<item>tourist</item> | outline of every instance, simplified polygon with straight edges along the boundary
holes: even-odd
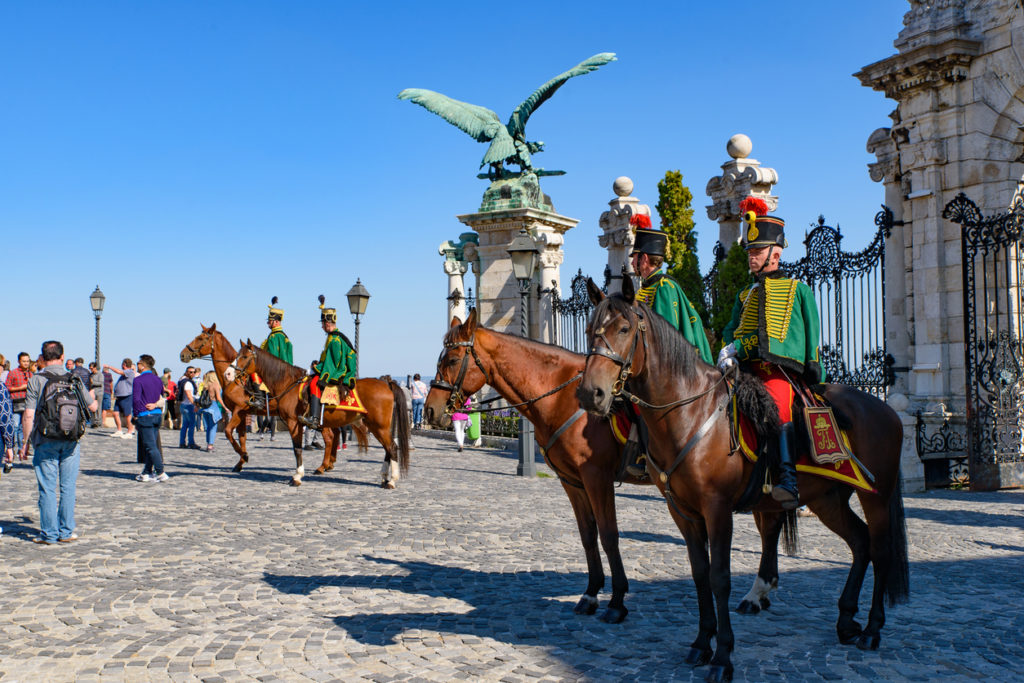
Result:
[[[133,382],[133,394],[132,398],[134,422],[138,430],[138,454],[144,466],[142,473],[136,476],[136,480],[142,482],[163,482],[170,478],[165,472],[159,441],[159,434],[163,413],[160,403],[163,392],[162,381],[152,372],[155,362],[152,356],[143,353],[138,360],[137,366],[139,372]]]
[[[66,543],[76,540],[74,512],[76,483],[79,469],[80,451],[78,440],[58,440],[42,436],[42,429],[33,429],[35,415],[40,409],[45,387],[50,379],[63,376],[64,354],[63,345],[57,341],[47,341],[42,344],[43,367],[28,382],[24,426],[28,434],[21,451],[22,457],[26,457],[30,440],[35,450],[33,461],[39,493],[40,535],[32,539],[37,544],[50,545],[56,542]],[[91,398],[86,387],[76,382],[80,402],[90,411],[94,411],[97,402]],[[60,493],[58,504],[57,493],[58,488]]]
[[[15,423],[19,418],[15,415],[10,395],[5,385],[0,382],[0,433],[3,443],[3,469],[4,473],[10,472],[13,466],[14,456],[16,445],[16,432]]]
[[[180,428],[180,424],[178,408],[176,399],[177,393],[177,383],[173,381],[172,376],[171,368],[164,368],[162,376],[163,394],[165,401],[165,407],[162,418],[162,426],[166,429],[173,429]]]
[[[113,392],[113,385],[112,374],[104,366],[102,370],[103,380],[103,397],[101,411],[101,424],[108,418],[112,418]]]
[[[200,395],[198,407],[203,424],[206,441],[206,449],[209,453],[214,450],[214,444],[218,423],[226,410],[223,405],[219,381],[214,371],[209,371],[203,378],[203,389]]]
[[[471,399],[467,398],[460,411],[452,414],[453,428],[459,452],[463,450],[465,436],[469,423],[469,415],[463,411],[469,408]]]
[[[134,428],[131,418],[133,408],[132,403],[133,392],[132,387],[133,381],[136,374],[133,368],[133,361],[129,358],[125,358],[120,369],[107,365],[103,367],[120,376],[114,386],[113,394],[114,400],[114,418],[116,431],[111,435],[115,437],[128,438],[134,436]],[[122,418],[125,424],[126,431],[122,433],[121,428]]]
[[[195,427],[196,419],[195,408],[196,386],[194,378],[197,369],[192,366],[188,366],[178,384],[176,399],[181,416],[181,426],[179,434],[179,448],[199,449],[195,442]]]
[[[421,379],[421,374],[415,374],[410,388],[412,396],[413,428],[418,429],[422,427],[422,416],[425,400],[429,390],[427,386]]]
[[[97,428],[102,426],[103,415],[101,406],[104,395],[104,379],[95,362],[90,362],[89,367],[90,377],[88,385],[92,392],[94,397],[100,406],[93,413],[91,423],[91,428]]]
[[[30,356],[25,351],[18,354],[18,367],[12,369],[8,374],[6,381],[6,386],[10,394],[16,419],[16,444],[19,454],[23,449],[23,445],[28,442],[24,421],[24,414],[26,407],[28,382],[33,374]],[[21,459],[27,461],[27,454],[31,451],[27,450]]]

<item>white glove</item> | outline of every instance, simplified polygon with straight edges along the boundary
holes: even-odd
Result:
[[[734,344],[730,343],[728,346],[723,347],[718,356],[717,363],[717,367],[724,373],[734,366],[738,365],[737,355],[737,351]]]

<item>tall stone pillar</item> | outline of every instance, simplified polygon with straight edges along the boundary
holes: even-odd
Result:
[[[478,237],[475,233],[462,233],[457,241],[445,241],[438,248],[439,254],[445,257],[443,268],[448,277],[447,298],[448,306],[446,322],[450,323],[453,317],[457,317],[461,320],[465,320],[467,315],[466,304],[467,289],[464,279],[464,275],[469,269],[470,263],[467,254],[476,244]]]
[[[456,217],[478,234],[475,250],[479,267],[476,294],[479,320],[481,324],[496,330],[518,335],[520,330],[519,316],[520,298],[518,283],[513,276],[511,260],[507,251],[508,244],[524,228],[536,241],[541,256],[533,276],[528,302],[531,337],[547,341],[551,338],[551,299],[554,288],[560,288],[560,265],[564,257],[561,251],[565,233],[579,221],[556,213],[549,197],[540,193],[534,177],[495,180],[484,195],[480,211]]]
[[[630,219],[635,215],[651,215],[650,208],[631,195],[634,185],[630,178],[622,176],[613,181],[613,191],[617,197],[609,202],[609,210],[602,213],[599,219],[599,227],[604,231],[599,237],[599,244],[608,250],[607,268],[610,273],[610,279],[608,287],[608,295],[621,292],[623,273],[632,274],[630,255],[634,241],[634,233],[630,225]]]
[[[1020,56],[1024,50],[1024,14],[1013,0],[927,2],[911,0],[892,56],[864,67],[855,76],[865,85],[898,102],[891,129],[878,129],[869,137],[868,148],[878,159],[868,166],[873,180],[885,182],[886,202],[902,226],[897,225],[887,255],[887,298],[893,309],[886,311],[888,327],[907,329],[905,338],[895,329],[890,341],[902,377],[897,387],[905,390],[905,413],[965,411],[965,375],[961,227],[942,218],[942,209],[962,191],[988,216],[1008,210],[1024,176],[1024,136],[1019,122],[1024,121],[1024,74]],[[904,452],[904,469],[918,462],[912,444]]]
[[[749,137],[743,134],[731,136],[725,147],[732,160],[722,164],[723,175],[711,178],[706,187],[706,194],[712,199],[712,204],[706,207],[709,219],[717,221],[720,229],[719,242],[726,251],[741,238],[739,202],[750,196],[764,200],[770,212],[774,212],[778,205],[778,197],[771,195],[771,187],[778,182],[778,175],[775,169],[761,166],[759,161],[749,157],[752,150],[752,143]]]

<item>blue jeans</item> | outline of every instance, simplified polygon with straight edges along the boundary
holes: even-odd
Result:
[[[181,419],[181,426],[179,442],[179,447],[186,447],[186,434],[187,436],[188,446],[195,446],[195,426],[196,422],[195,407],[193,403],[180,403]]]
[[[16,450],[21,448],[24,442],[24,438],[22,426],[22,421],[24,413],[23,411],[21,412],[14,412],[15,444]]]
[[[162,420],[162,413],[135,417],[135,424],[138,434],[138,441],[137,448],[144,464],[143,474],[163,474],[164,467],[158,439],[158,433]]]
[[[420,426],[422,422],[423,406],[424,408],[425,399],[412,398],[413,420],[413,426]]]
[[[40,530],[42,538],[51,542],[70,537],[75,529],[74,511],[75,507],[76,483],[79,470],[80,451],[78,442],[45,440],[36,445],[33,461],[39,492]],[[57,499],[58,484],[60,492],[59,505]]]
[[[214,443],[217,431],[217,422],[210,411],[204,410],[201,413],[206,440],[207,445],[213,445]]]

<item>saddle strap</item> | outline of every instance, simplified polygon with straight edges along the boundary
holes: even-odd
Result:
[[[545,462],[556,474],[562,482],[581,489],[585,488],[582,483],[570,480],[552,463],[548,457],[547,453],[557,442],[563,433],[584,415],[585,411],[580,407],[572,416],[555,431],[549,439],[546,446],[540,449]]]

